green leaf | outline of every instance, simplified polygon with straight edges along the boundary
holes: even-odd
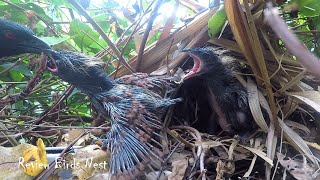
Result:
[[[9,14],[10,20],[25,24],[26,23],[29,21],[25,13],[26,12],[20,11],[22,10],[17,10],[17,8],[11,5],[1,5],[0,8],[0,16],[8,16]],[[34,3],[29,3],[23,4],[25,3],[20,3],[20,1],[9,1],[12,3],[16,4],[21,7],[27,10],[31,10],[33,11],[42,18],[46,20],[47,21],[51,21],[51,17],[50,19],[49,16],[46,15],[46,13],[43,8]]]
[[[50,45],[55,45],[63,42],[67,40],[68,39],[70,38],[67,37],[38,37],[45,42]]]
[[[18,10],[14,7],[9,5],[1,5],[0,8],[0,16],[6,16],[10,15],[10,20],[15,21],[21,23],[26,23],[28,20],[24,12]]]
[[[70,24],[70,28],[69,35],[74,37],[71,38],[74,40],[74,41],[80,48],[83,52],[83,49],[88,47],[93,43],[99,39],[99,33],[90,28],[90,26],[84,23],[77,19],[74,19]],[[88,37],[89,36],[91,37]]]
[[[304,15],[305,16],[314,16],[319,15],[320,11],[320,5],[319,0],[296,0],[296,1],[298,5],[300,10],[300,14]]]
[[[104,31],[108,31],[110,27],[110,25],[107,21],[110,19],[110,15],[102,14],[100,14],[98,15],[92,18],[94,18],[94,19]]]
[[[12,68],[12,70],[14,70],[23,74],[27,76],[33,76],[33,75],[30,71],[30,70],[27,66],[26,64],[22,63],[20,63],[20,64]],[[12,66],[15,63],[8,63],[0,65],[4,68],[8,68]]]
[[[123,53],[124,55],[128,57],[128,55],[129,55],[131,51],[135,49],[135,44],[134,40],[131,39],[128,43]]]
[[[224,26],[226,21],[227,21],[227,18],[224,6],[222,3],[219,8],[213,16],[209,19],[208,24],[208,33],[210,37],[216,37],[221,31]]]
[[[316,30],[320,31],[320,16],[313,18],[313,22],[316,26]]]
[[[18,82],[22,81],[23,77],[23,75],[19,72],[15,70],[10,70],[9,73],[11,77],[14,81]]]

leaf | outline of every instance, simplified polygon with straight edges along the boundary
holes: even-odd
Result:
[[[227,20],[226,12],[223,4],[220,4],[220,6],[216,13],[209,19],[208,24],[208,32],[210,37],[216,37],[222,30]]]
[[[245,146],[241,145],[239,145],[239,146],[244,148],[250,151],[264,160],[265,160],[266,164],[267,163],[271,166],[273,166],[273,161],[269,158],[267,157],[266,152],[265,154],[262,150],[258,149]]]
[[[9,16],[11,21],[12,20],[20,23],[24,23],[24,24],[28,22],[28,19],[24,11],[20,11],[16,9],[16,7],[9,5],[1,5],[0,8],[0,16]],[[24,10],[29,10],[33,11],[42,18],[47,21],[51,21],[51,19],[50,17],[46,15],[46,13],[43,8],[34,3],[20,3],[20,1],[15,2],[11,1],[9,2],[16,4],[20,7],[26,9]]]
[[[316,178],[316,176],[320,176],[319,175],[319,171],[318,173],[317,170],[318,168],[309,163],[301,162],[299,160],[291,159],[290,157],[286,157],[286,156],[280,153],[277,153],[277,156],[280,163],[291,175],[297,179],[312,180]],[[318,179],[319,177],[317,178]]]
[[[80,48],[82,50],[85,48],[89,47],[94,42],[99,40],[99,33],[90,28],[90,26],[84,23],[77,19],[74,19],[70,24],[70,29],[69,34],[75,42]]]
[[[279,119],[279,124],[282,129],[283,129],[285,138],[289,141],[292,146],[303,155],[307,157],[311,162],[317,165],[318,165],[318,163],[309,147],[308,147],[306,143],[299,135],[286,125],[283,121]]]
[[[64,4],[66,2],[63,0],[53,0],[50,2],[54,5],[59,6]]]
[[[21,73],[27,76],[33,76],[33,75],[30,71],[30,70],[27,66],[26,64],[22,63],[20,63],[20,64],[14,67],[13,67],[11,71],[13,70]],[[8,63],[0,65],[5,68],[7,68],[11,67],[14,63]]]
[[[185,159],[180,159],[182,160],[177,160],[173,162],[172,163],[173,168],[172,169],[172,173],[168,176],[168,180],[184,179],[183,178],[184,176],[187,168],[188,166],[188,161]]]
[[[318,0],[294,0],[296,1],[298,5],[300,10],[300,14],[302,14],[304,16],[312,16],[319,15],[320,9],[320,5]]]
[[[35,176],[41,172],[44,168],[48,166],[48,161],[47,159],[45,147],[43,142],[41,138],[40,137],[37,141],[37,146],[33,146],[25,150],[23,154],[23,161],[20,165],[20,168],[27,174],[31,176]]]
[[[67,37],[39,37],[39,39],[43,40],[45,42],[50,45],[55,45],[63,42],[67,40],[68,39],[70,38]]]
[[[105,32],[109,31],[110,25],[108,22],[105,22],[110,19],[110,15],[108,14],[101,14],[96,16],[95,15],[94,19],[104,31],[107,31]]]
[[[299,102],[302,102],[308,105],[317,111],[320,112],[320,92],[316,91],[302,91],[300,92],[288,93],[289,96],[294,97],[294,98],[299,100]]]
[[[248,78],[247,81],[248,99],[250,109],[254,119],[258,126],[265,132],[269,131],[268,130],[268,126],[264,117],[260,106],[259,97],[259,93],[256,85],[251,78]],[[269,113],[269,120],[272,112]],[[270,111],[270,108],[268,107],[265,108],[268,109]],[[264,104],[267,106],[268,106],[268,104]]]
[[[15,21],[21,23],[26,23],[28,20],[25,14],[21,11],[17,11],[15,8],[15,7],[8,5],[1,5],[0,8],[0,16],[4,16],[8,15],[7,12],[14,12],[14,15],[13,15],[9,13],[10,17],[10,20]]]
[[[9,72],[10,76],[14,81],[21,82],[23,78],[23,75],[19,72],[15,70],[10,70]]]

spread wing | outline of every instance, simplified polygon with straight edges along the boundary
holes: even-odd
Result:
[[[120,84],[115,86],[115,87],[106,93],[97,96],[99,102],[103,102],[99,105],[111,118],[111,128],[107,135],[107,139],[105,141],[105,145],[111,152],[110,172],[112,176],[118,179],[123,177],[129,179],[136,176],[144,167],[147,162],[156,159],[162,161],[162,156],[160,140],[161,139],[160,132],[162,129],[161,121],[159,117],[162,107],[170,106],[181,99],[164,99],[147,89],[144,89],[139,87]]]

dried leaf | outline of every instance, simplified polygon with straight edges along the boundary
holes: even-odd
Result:
[[[172,163],[173,169],[172,168],[172,173],[168,176],[168,180],[174,180],[183,179],[187,168],[188,166],[188,161],[185,159],[181,159],[183,160],[177,160]]]
[[[245,56],[252,69],[253,72],[259,77],[261,77],[261,72],[260,74],[259,68],[252,51],[253,50],[252,45],[249,39],[249,35],[250,33],[248,28],[248,24],[245,18],[244,13],[238,1],[233,1],[227,0],[229,1],[225,1],[225,12],[226,10],[228,20],[235,38],[242,52]],[[257,81],[261,82],[261,80],[257,79]]]
[[[288,140],[291,145],[303,155],[307,157],[310,161],[317,165],[318,165],[318,161],[315,159],[313,154],[310,149],[307,145],[305,141],[295,132],[290,128],[281,120],[279,118],[279,124],[282,129],[283,129],[285,138]]]
[[[269,165],[273,166],[273,161],[269,158],[267,157],[266,152],[265,154],[262,150],[249,147],[241,145],[239,145],[239,146],[244,148],[250,151],[256,155],[260,157],[266,161]]]
[[[306,134],[310,134],[311,133],[310,129],[302,124],[292,121],[288,120],[285,121],[285,122],[288,126],[293,127],[296,129],[298,129],[305,132]]]
[[[303,102],[313,108],[317,111],[320,112],[320,92],[318,91],[302,91],[300,92],[288,93],[288,95],[293,97]]]
[[[305,162],[301,162],[297,160],[292,159],[283,155],[284,154],[278,153],[277,152],[277,156],[280,163],[289,173],[297,179],[310,180],[318,179],[320,177],[318,172],[317,171],[318,168],[312,164]]]
[[[258,126],[265,132],[269,131],[268,130],[268,125],[266,124],[266,120],[265,120],[260,106],[258,88],[257,90],[257,86],[249,77],[247,80],[248,99],[250,109],[254,119]],[[267,106],[268,106],[268,104],[264,104]],[[267,108],[271,109],[268,107],[267,107]],[[271,117],[270,114],[269,117]]]

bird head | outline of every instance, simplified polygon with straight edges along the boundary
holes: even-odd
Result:
[[[191,77],[197,76],[202,74],[207,73],[214,70],[215,69],[220,68],[221,64],[217,55],[212,52],[211,50],[203,48],[193,48],[189,49],[185,49],[181,52],[188,52],[189,54],[192,58],[194,63],[192,68],[189,72],[184,78],[184,80],[185,80]]]
[[[112,81],[101,68],[102,62],[96,59],[80,53],[68,51],[55,51],[51,51],[47,53],[49,60],[47,64],[47,69],[60,78],[64,81],[76,86],[82,90],[86,91],[90,91],[90,93],[94,93],[98,91],[106,90],[110,89],[113,85]]]
[[[7,20],[1,19],[0,20],[0,59],[1,57],[17,55],[24,53],[35,53],[39,54],[45,50],[51,49],[50,46],[35,36],[35,35],[30,29],[15,22]]]

